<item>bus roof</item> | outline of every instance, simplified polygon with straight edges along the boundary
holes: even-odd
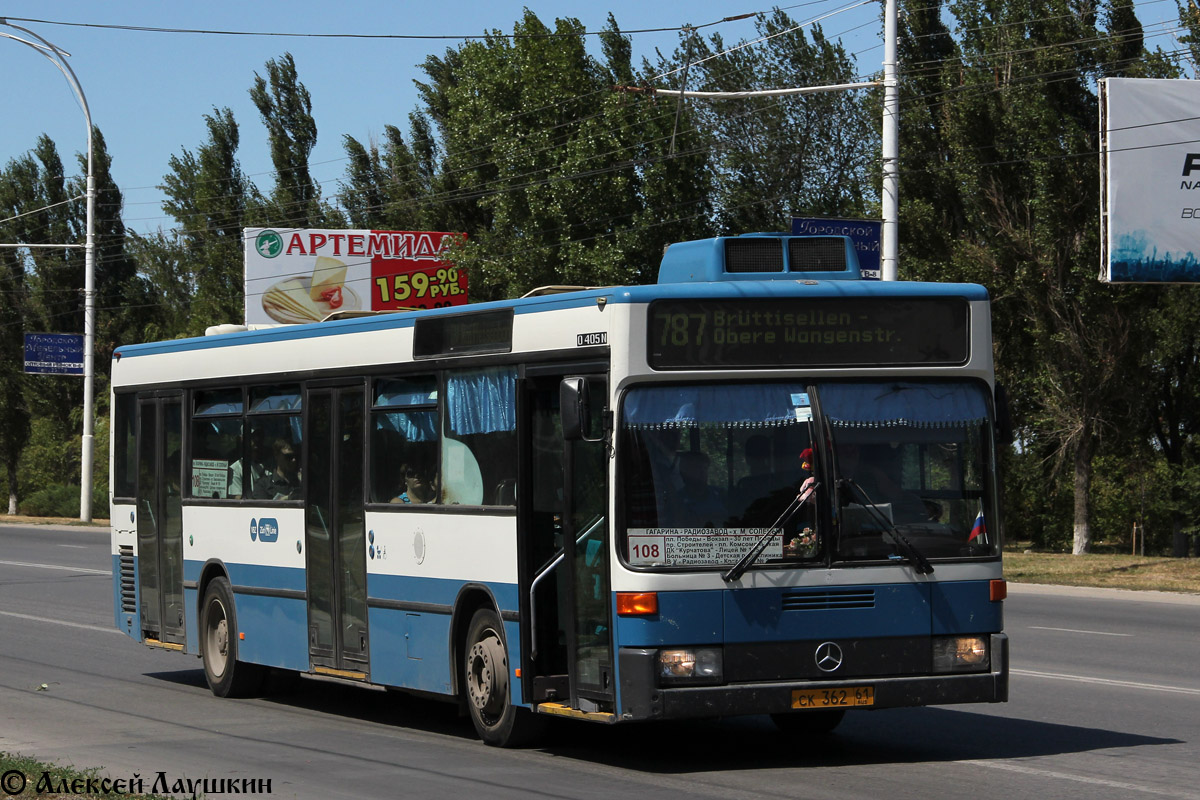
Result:
[[[512,308],[514,315],[592,306],[602,298],[606,304],[647,304],[658,299],[734,299],[864,297],[961,297],[969,301],[987,301],[987,288],[975,284],[895,281],[829,280],[799,279],[793,274],[770,280],[717,281],[612,287],[443,308],[277,327],[174,340],[120,346],[114,352],[114,359],[244,345],[253,343],[308,339],[347,334],[412,327],[417,319]]]

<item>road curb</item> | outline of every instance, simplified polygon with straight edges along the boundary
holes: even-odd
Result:
[[[1119,600],[1135,602],[1145,602],[1176,605],[1200,605],[1200,594],[1179,593],[1150,590],[1143,590],[1023,583],[1008,581],[1008,595],[1021,594]]]

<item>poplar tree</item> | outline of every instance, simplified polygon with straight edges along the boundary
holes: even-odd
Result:
[[[230,108],[213,109],[213,113],[204,115],[208,137],[194,152],[185,149],[169,159],[170,172],[164,176],[165,210],[178,224],[177,246],[181,249],[190,291],[174,295],[179,299],[187,298],[186,306],[178,309],[185,323],[160,318],[158,324],[163,331],[185,331],[193,335],[201,334],[208,325],[244,320],[242,228],[249,224],[248,215],[264,203],[258,191],[242,171],[237,155],[240,139],[239,127]],[[156,242],[141,241],[138,252],[154,260],[159,278],[166,279],[179,273],[173,268],[163,268],[170,260],[164,249],[169,243],[160,237]]]
[[[864,89],[793,96],[687,101],[694,111],[695,123],[709,139],[714,156],[716,216],[720,229],[729,233],[789,229],[791,215],[860,216],[877,207],[879,166],[878,102]],[[692,63],[687,69],[674,69],[665,79],[669,87],[721,92],[750,91],[855,83],[861,81],[857,65],[840,42],[827,40],[819,24],[806,34],[786,12],[779,10],[756,16],[756,38],[765,40],[753,47],[729,47],[718,34],[707,40],[693,33],[684,33],[674,59],[679,64]]]
[[[467,243],[453,257],[469,272],[474,300],[511,296],[545,284],[609,285],[653,280],[663,243],[708,230],[708,162],[690,122],[674,153],[668,145],[674,111],[611,90],[634,76],[629,45],[611,15],[602,38],[603,62],[588,54],[579,20],[558,19],[553,31],[527,10],[510,39],[496,33],[427,59],[421,68],[429,80],[418,83],[426,115],[437,127],[438,168],[427,203],[429,218],[443,229],[468,233]],[[431,152],[426,140],[420,152]]]
[[[275,185],[271,193],[266,222],[272,225],[304,228],[340,224],[335,212],[322,204],[320,186],[313,181],[309,168],[309,158],[317,139],[317,127],[313,117],[311,95],[299,78],[293,54],[286,52],[278,59],[269,59],[265,64],[266,78],[256,73],[249,94],[267,130],[271,156],[275,171]]]

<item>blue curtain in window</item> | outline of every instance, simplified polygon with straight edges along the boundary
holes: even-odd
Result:
[[[450,433],[454,435],[466,435],[516,430],[515,410],[516,369],[511,367],[496,367],[473,372],[453,374],[447,379],[447,413]]]
[[[629,392],[624,403],[623,424],[626,429],[653,429],[679,427],[697,427],[714,424],[730,427],[773,427],[798,423],[797,408],[808,406],[805,384],[797,383],[778,384],[665,386],[637,388]]]
[[[431,410],[423,411],[381,411],[375,413],[375,426],[377,430],[387,430],[399,432],[406,441],[414,442],[425,441],[433,441],[437,439],[436,418],[436,412]]]
[[[437,405],[437,394],[435,378],[422,378],[416,380],[402,379],[382,381],[378,382],[374,403],[376,407],[386,406],[391,407],[408,407]]]
[[[819,384],[818,389],[822,411],[832,427],[855,428],[874,428],[904,426],[927,429],[976,426],[988,419],[987,403],[981,385],[959,382],[951,383],[876,382],[872,383],[839,383]]]

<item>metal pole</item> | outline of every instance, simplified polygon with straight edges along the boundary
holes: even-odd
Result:
[[[882,183],[881,278],[886,281],[898,280],[898,204],[899,182],[898,168],[899,148],[898,126],[899,114],[897,68],[897,0],[886,0],[885,6],[884,95],[882,130]]]
[[[93,407],[94,381],[95,296],[94,283],[95,247],[94,225],[96,192],[93,165],[93,127],[87,100],[74,72],[64,57],[67,53],[34,32],[0,17],[0,24],[22,31],[40,42],[42,47],[16,37],[9,37],[33,47],[62,71],[77,96],[83,111],[87,128],[86,227],[85,252],[84,319],[84,349],[83,358],[84,380],[83,425],[81,463],[80,520],[87,522],[92,520],[91,490],[94,454],[94,411]]]

